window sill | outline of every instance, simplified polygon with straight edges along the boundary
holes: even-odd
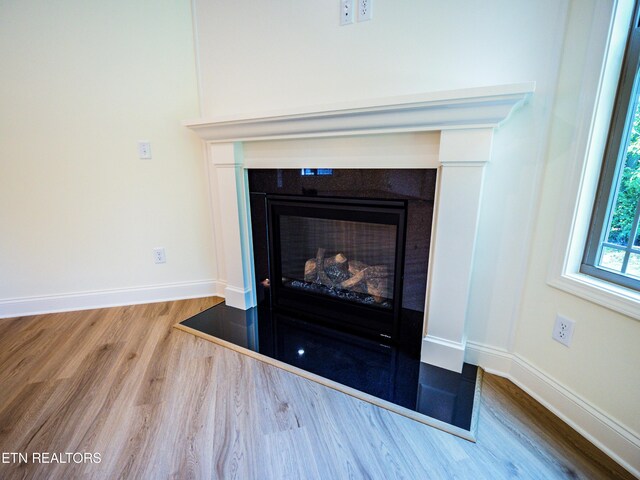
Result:
[[[566,273],[548,280],[549,285],[633,318],[640,321],[640,292],[622,287],[581,273]]]

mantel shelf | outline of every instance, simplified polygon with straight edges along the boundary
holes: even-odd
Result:
[[[515,109],[524,103],[535,90],[535,82],[463,89],[348,103],[316,109],[300,109],[283,112],[273,112],[265,115],[240,117],[223,117],[185,122],[185,126],[193,130],[204,140],[212,143],[331,136],[360,135],[382,133],[428,131],[474,128],[493,128],[504,122]]]

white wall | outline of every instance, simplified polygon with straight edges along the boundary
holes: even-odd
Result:
[[[482,1],[452,0],[448,1],[376,0],[371,21],[339,27],[339,1],[308,2],[243,0],[194,0],[198,31],[203,111],[204,116],[266,111],[429,91],[535,80],[544,88],[557,51],[558,35],[562,35],[566,1],[518,1],[500,0]]]
[[[564,49],[564,59],[558,89],[558,101],[555,105],[543,187],[527,274],[514,351],[530,364],[545,372],[569,391],[588,401],[589,405],[618,424],[621,430],[626,430],[640,443],[640,322],[547,285],[550,263],[558,239],[557,228],[559,216],[569,205],[564,205],[566,188],[575,173],[570,167],[577,161],[575,145],[579,138],[585,121],[582,112],[583,103],[595,101],[593,97],[581,98],[587,84],[601,73],[589,68],[594,52],[587,44],[603,23],[606,27],[608,8],[599,8],[600,15],[594,13],[596,6],[612,2],[583,1],[573,4]],[[553,324],[558,313],[577,321],[571,346],[567,348],[551,339]],[[606,128],[593,134],[601,137],[606,135]],[[614,95],[615,85],[602,95]],[[640,467],[640,457],[636,457],[636,468]]]
[[[640,393],[638,342],[640,323],[547,286],[546,279],[563,185],[567,183],[566,156],[580,126],[579,109],[580,93],[585,61],[593,53],[588,46],[594,20],[596,11],[612,10],[615,0],[537,0],[441,1],[375,0],[373,21],[341,27],[338,22],[339,1],[315,2],[312,10],[306,2],[263,2],[256,0],[194,0],[197,28],[202,116],[238,115],[380,97],[533,80],[538,84],[531,103],[515,113],[495,134],[493,157],[486,174],[470,302],[473,318],[469,327],[470,355],[477,360],[492,363],[493,369],[511,377],[629,468],[637,469]],[[550,340],[555,313],[562,313],[577,321],[573,346],[567,348]]]
[[[200,140],[179,122],[199,114],[191,12],[188,0],[86,2],[79,0],[60,1],[27,0],[0,3],[0,62],[2,69],[0,104],[0,316],[36,310],[80,308],[96,304],[125,303],[207,293],[215,276],[210,216],[207,207],[207,183]],[[150,140],[154,159],[144,161],[137,158],[137,140]],[[166,247],[167,264],[154,265],[152,247]],[[95,292],[80,301],[76,293]]]

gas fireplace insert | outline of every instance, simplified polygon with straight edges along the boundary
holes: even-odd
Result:
[[[269,231],[269,251],[271,262],[270,286],[274,308],[291,309],[353,329],[390,338],[395,335],[400,308],[406,213],[406,202],[401,200],[373,200],[267,195],[267,204]]]

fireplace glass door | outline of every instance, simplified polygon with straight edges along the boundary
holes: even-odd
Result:
[[[405,203],[401,201],[384,201],[289,197],[268,198],[270,221],[270,235],[272,267],[272,289],[274,305],[307,313],[343,327],[392,338],[399,304],[404,234]]]

